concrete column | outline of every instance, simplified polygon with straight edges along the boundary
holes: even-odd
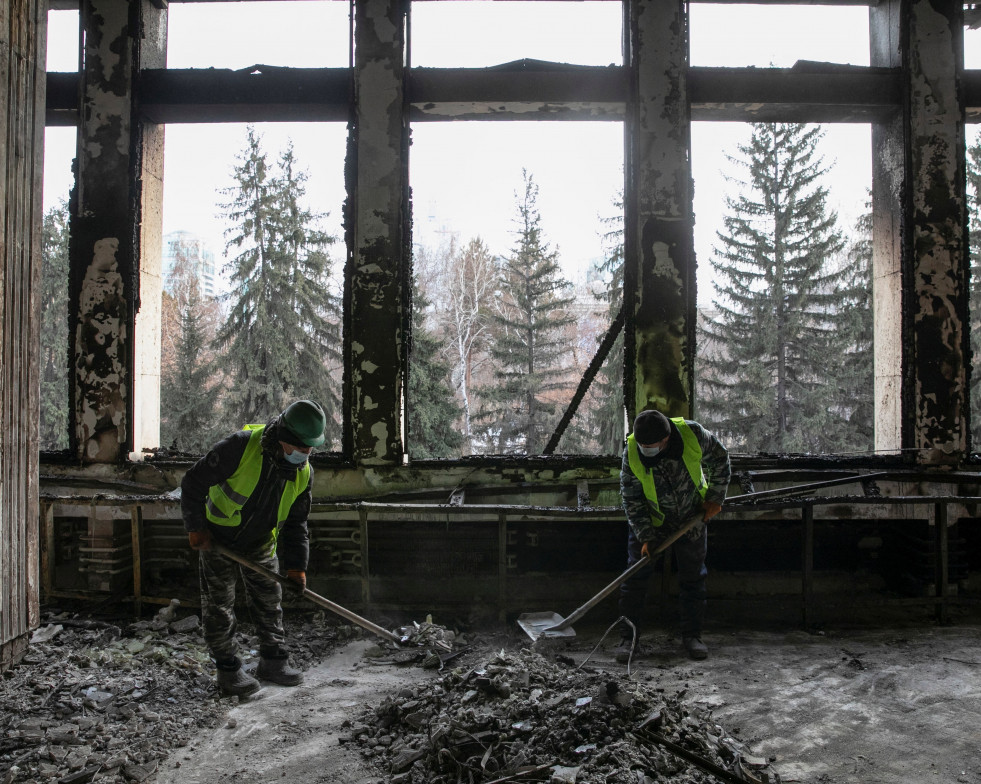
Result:
[[[27,648],[28,633],[39,625],[38,540],[38,501],[39,333],[38,292],[40,288],[43,148],[45,107],[45,72],[47,3],[43,0],[22,0],[14,3],[0,2],[0,280],[3,284],[0,294],[0,621],[0,670],[18,661]]]
[[[160,446],[161,318],[163,281],[162,276],[163,182],[165,126],[140,120],[137,126],[140,147],[138,176],[139,202],[139,283],[135,330],[134,361],[134,438],[132,449],[138,455],[142,450]],[[166,68],[167,14],[151,5],[143,5],[139,63],[144,68]]]
[[[159,273],[149,261],[146,279],[140,277],[141,240],[154,238],[159,244],[159,187],[148,189],[158,203],[144,204],[144,181],[160,180],[162,169],[162,137],[148,128],[149,146],[145,146],[144,129],[135,112],[133,85],[141,63],[161,64],[166,40],[160,19],[165,13],[147,0],[81,0],[80,15],[85,37],[83,60],[76,187],[71,200],[71,225],[69,306],[72,322],[74,368],[72,399],[73,426],[77,456],[83,462],[113,462],[124,458],[137,442],[135,419],[156,419],[160,410],[151,394],[137,412],[138,355],[144,380],[154,374],[146,371],[146,358],[159,354],[159,314],[156,327],[141,322],[142,335],[136,333],[136,318],[142,301],[159,310]],[[149,225],[140,224],[145,214]],[[156,249],[158,271],[160,249]]]
[[[691,416],[692,402],[696,302],[690,150],[690,111],[687,83],[688,47],[686,5],[678,0],[627,0],[628,40],[627,60],[632,80],[626,123],[625,225],[626,401],[629,420],[640,410],[653,407],[673,416]]]
[[[880,453],[897,452],[902,448],[903,418],[903,330],[902,325],[903,279],[901,268],[903,253],[903,227],[908,221],[903,206],[904,179],[906,175],[904,113],[900,107],[890,119],[872,125],[873,173],[872,179],[873,287],[874,352],[874,448]],[[901,69],[900,24],[900,0],[888,0],[870,7],[870,59],[873,66]]]
[[[967,220],[964,122],[959,97],[963,57],[962,4],[949,0],[890,0],[870,9],[873,64],[900,68],[904,85],[903,116],[874,129],[874,300],[876,312],[876,449],[907,449],[922,464],[955,463],[969,451],[969,366]]]
[[[354,113],[349,150],[347,223],[351,258],[348,266],[345,349],[348,374],[344,390],[348,417],[345,446],[358,464],[401,464],[404,452],[404,389],[411,280],[409,255],[407,168],[407,122],[404,101],[405,16],[401,0],[355,0],[355,24]]]

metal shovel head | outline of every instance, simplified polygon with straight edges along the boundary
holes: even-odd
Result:
[[[547,638],[574,637],[576,632],[570,627],[556,630],[549,628],[561,623],[564,619],[562,615],[552,612],[540,612],[536,613],[525,613],[520,615],[517,620],[518,624],[534,642],[542,636]]]

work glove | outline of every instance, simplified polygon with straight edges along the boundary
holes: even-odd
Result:
[[[704,514],[703,521],[707,521],[722,511],[722,504],[715,502],[705,502],[703,506]]]
[[[649,557],[653,554],[653,550],[656,549],[656,545],[654,541],[650,540],[642,544],[641,552],[643,557]]]
[[[287,569],[287,578],[297,584],[302,589],[306,589],[306,578],[305,571],[299,570]]]
[[[212,546],[212,537],[210,531],[206,530],[194,531],[188,532],[189,543],[192,550],[210,550]]]

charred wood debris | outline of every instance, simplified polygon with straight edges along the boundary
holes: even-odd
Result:
[[[363,707],[345,726],[340,742],[354,746],[379,775],[379,781],[394,784],[497,784],[534,781],[555,784],[626,784],[738,782],[780,783],[780,775],[712,719],[710,712],[685,702],[685,689],[667,695],[649,675],[628,675],[623,669],[521,645],[496,649],[478,633],[455,633],[428,620],[395,630],[404,642],[398,647],[382,640],[364,654],[376,666],[438,668],[437,674]],[[178,612],[176,600],[149,619],[123,625],[68,611],[48,610],[23,661],[0,677],[0,784],[27,782],[66,784],[144,782],[151,784],[161,761],[207,731],[219,728],[237,700],[219,696],[197,616]],[[351,638],[365,636],[357,627],[336,624],[322,613],[286,613],[293,663],[306,669]],[[240,634],[246,661],[257,656],[257,642],[244,622]]]
[[[686,688],[668,696],[649,675],[630,677],[622,665],[589,665],[591,653],[578,661],[549,647],[517,646],[479,655],[476,644],[461,649],[452,632],[443,637],[438,626],[415,624],[419,636],[430,636],[428,654],[395,653],[387,662],[412,661],[441,670],[438,676],[384,698],[377,706],[366,706],[357,720],[351,721],[341,742],[352,744],[386,773],[389,784],[497,784],[534,781],[555,784],[629,784],[735,782],[781,783],[780,777],[766,759],[751,754],[744,744],[712,720],[710,712],[685,703]],[[451,661],[463,652],[467,660]],[[376,656],[386,656],[381,645]]]

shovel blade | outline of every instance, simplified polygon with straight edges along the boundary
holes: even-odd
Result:
[[[520,615],[517,620],[518,624],[534,642],[542,636],[547,638],[574,637],[576,632],[571,627],[555,630],[550,628],[560,624],[564,620],[563,616],[553,612],[541,612],[537,613],[525,613]]]

